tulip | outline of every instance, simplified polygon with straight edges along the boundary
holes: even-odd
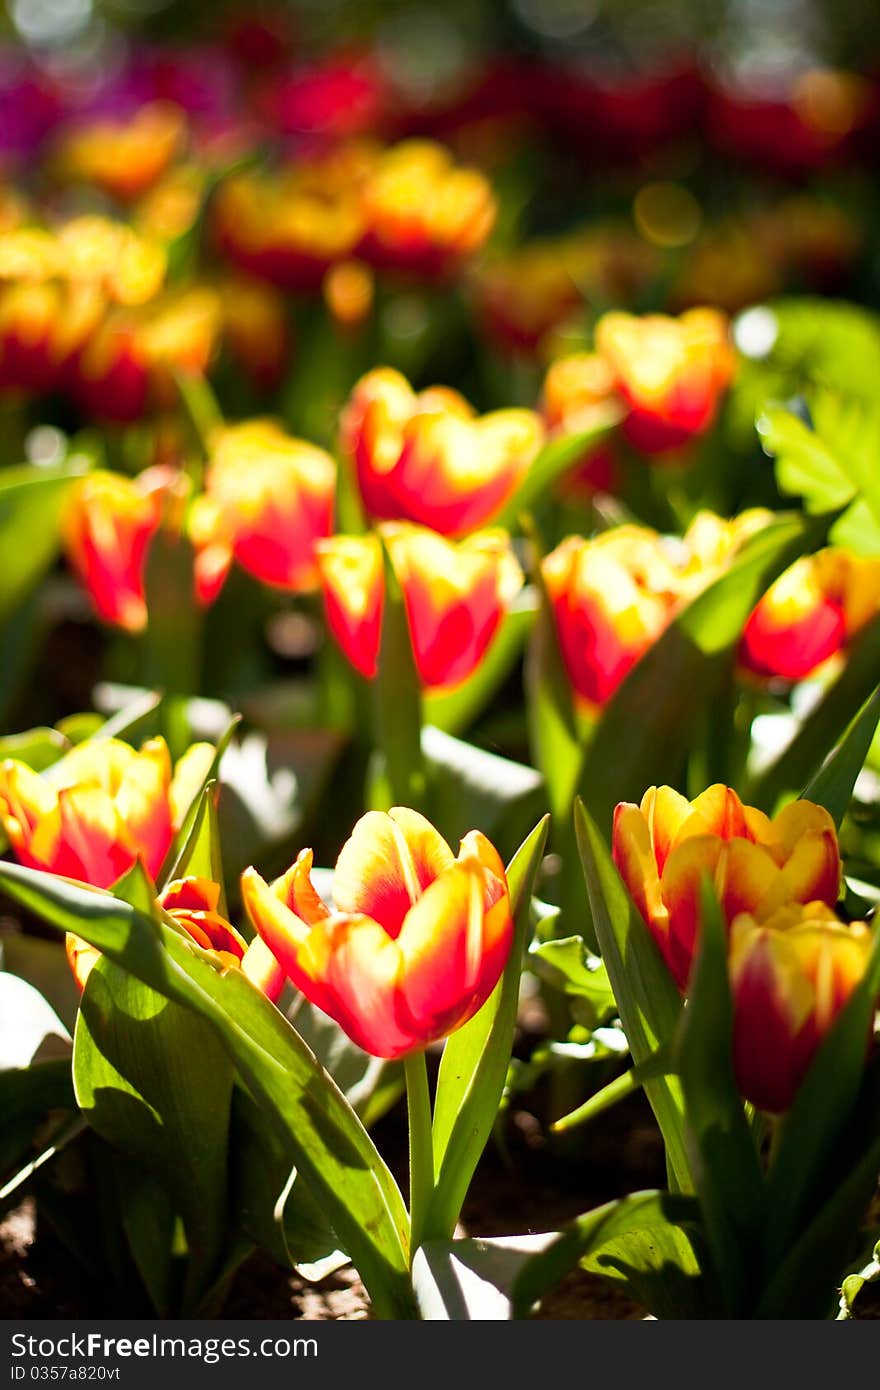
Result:
[[[588,706],[600,706],[608,700],[632,667],[661,634],[681,604],[681,579],[659,536],[646,528],[624,525],[588,541],[575,536],[566,539],[542,561],[542,575],[554,615],[562,657],[577,697]]]
[[[157,875],[214,751],[207,745],[195,744],[178,763],[173,775],[168,749],[162,737],[148,740],[139,751],[116,739],[92,740],[75,748],[44,777],[14,759],[0,764],[0,820],[18,860],[26,866],[65,876],[102,888],[110,887],[140,858],[151,877]]]
[[[366,227],[358,253],[374,266],[432,278],[444,276],[455,270],[485,243],[495,223],[496,203],[489,183],[479,170],[456,166],[448,150],[432,141],[414,139],[401,142],[385,152],[363,187],[360,206]]]
[[[818,1049],[865,973],[872,947],[872,934],[863,922],[844,926],[823,901],[782,907],[761,923],[748,913],[739,914],[731,924],[729,960],[734,1011],[733,1057],[736,1080],[743,1095],[761,1110],[779,1114],[790,1107]]]
[[[233,559],[259,581],[293,593],[313,589],[318,581],[315,553],[316,542],[331,534],[337,469],[331,456],[314,445],[288,435],[270,420],[252,420],[220,430],[207,467],[204,495],[195,501],[189,519],[190,536],[196,549],[196,586],[202,602],[210,602],[220,589]]]
[[[454,688],[470,676],[482,660],[509,605],[522,586],[522,574],[505,531],[478,532],[457,544],[423,528],[402,524],[380,527],[401,587],[418,675],[424,686],[434,690]],[[317,544],[316,552],[329,629],[354,667],[369,680],[377,674],[384,600],[384,570],[379,536],[337,536]]]
[[[740,666],[759,677],[796,681],[811,675],[829,659],[839,654],[880,609],[880,559],[856,557],[840,549],[827,549],[815,555],[802,557],[774,582],[753,611],[746,624],[739,649]]]
[[[371,515],[380,520],[409,520],[447,535],[462,535],[489,522],[513,493],[539,448],[544,430],[536,413],[520,409],[499,410],[478,418],[458,392],[436,386],[416,395],[402,375],[391,368],[376,368],[358,381],[341,417],[341,448],[353,461],[364,502]]]
[[[390,1059],[412,1053],[460,1028],[479,1010],[497,984],[512,946],[513,921],[504,867],[493,845],[478,831],[470,831],[462,841],[457,859],[434,827],[416,811],[397,807],[388,813],[370,812],[360,819],[336,861],[332,912],[321,900],[311,882],[312,850],[303,850],[286,874],[269,887],[252,867],[242,875],[243,900],[254,927],[291,980],[311,1002],[331,1016],[357,1045],[375,1056]]]
[[[618,390],[630,409],[622,428],[633,446],[651,455],[679,448],[711,427],[722,396],[734,373],[734,356],[728,340],[727,317],[713,308],[694,308],[677,319],[658,314],[639,317],[620,312],[607,313],[598,323],[595,336],[597,350],[610,366]]]
[[[149,548],[168,509],[181,503],[187,486],[186,479],[169,466],[158,466],[146,470],[133,480],[119,474],[96,470],[74,485],[62,521],[63,542],[69,564],[89,594],[98,616],[105,622],[134,633],[144,630],[148,619],[144,579]]]
[[[284,973],[263,941],[258,937],[248,945],[235,929],[217,910],[221,892],[219,884],[204,878],[191,876],[170,882],[157,899],[159,907],[184,929],[193,941],[226,968],[240,969],[272,1002],[276,1001],[283,987]],[[84,988],[90,971],[101,953],[78,936],[68,932],[66,939],[66,951],[69,964],[81,992]]]
[[[763,923],[778,909],[794,903],[822,902],[832,909],[840,887],[841,864],[834,823],[825,809],[802,799],[789,804],[772,820],[755,808],[743,804],[733,790],[716,783],[691,802],[670,787],[650,787],[639,805],[619,803],[614,814],[612,846],[614,860],[635,904],[646,923],[680,989],[686,989],[694,957],[699,926],[699,904],[702,879],[707,875],[714,885],[725,921],[729,924],[740,913],[747,912]]]
[[[63,178],[96,185],[100,190],[122,201],[131,201],[152,186],[166,170],[181,148],[185,136],[186,124],[183,112],[173,103],[157,101],[145,104],[127,119],[98,118],[80,123],[62,136],[55,151],[55,170]]]
[[[371,152],[353,145],[272,176],[249,171],[233,175],[221,183],[213,201],[214,236],[221,252],[242,270],[288,290],[317,290],[329,266],[354,254],[364,229],[358,190],[375,158]]]
[[[70,370],[70,391],[78,405],[89,415],[100,420],[122,424],[135,422],[151,409],[174,406],[179,396],[173,373],[178,370],[197,375],[204,374],[210,362],[221,329],[221,303],[217,292],[203,286],[192,286],[184,290],[160,295],[145,305],[115,308],[104,320],[76,356]]]

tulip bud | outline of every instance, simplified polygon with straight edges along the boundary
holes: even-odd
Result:
[[[457,544],[417,526],[387,524],[381,528],[401,589],[407,616],[416,668],[423,685],[433,690],[454,688],[470,676],[482,660],[510,604],[522,585],[522,574],[505,531],[478,532]],[[384,571],[378,535],[360,537],[338,536],[317,544],[317,558],[330,631],[356,669],[369,679],[377,674],[384,595]]]
[[[147,470],[134,481],[118,474],[97,470],[84,477],[72,490],[63,520],[64,549],[71,567],[89,594],[99,618],[132,633],[142,631],[147,623],[145,572],[149,546],[161,523],[165,498],[175,484],[172,469]]]
[[[880,611],[880,559],[857,557],[839,549],[826,549],[813,556],[803,556],[774,582],[753,611],[746,624],[739,649],[741,667],[759,677],[796,681],[811,675],[828,660],[842,652],[854,636]]]
[[[437,386],[416,395],[402,375],[390,368],[376,368],[357,382],[339,423],[341,448],[352,459],[366,508],[375,519],[408,520],[447,535],[462,535],[483,525],[495,516],[516,488],[541,444],[543,429],[535,412],[520,409],[500,410],[478,418],[459,393]]]
[[[313,445],[287,435],[277,424],[267,420],[255,420],[224,428],[218,435],[207,469],[204,495],[194,501],[188,529],[196,551],[197,590],[203,602],[211,601],[220,588],[233,558],[249,573],[262,582],[290,592],[305,592],[317,586],[315,543],[331,534],[337,469],[330,455]]]
[[[567,537],[542,563],[542,574],[553,611],[563,660],[577,696],[589,705],[600,706],[610,698],[630,669],[661,634],[681,604],[681,579],[656,533],[644,528],[623,525],[586,542],[579,537]]]
[[[760,1109],[778,1114],[789,1109],[817,1050],[863,976],[870,956],[873,937],[863,922],[844,926],[824,902],[783,906],[760,923],[748,912],[735,917],[730,931],[730,969],[734,1011],[733,1058],[737,1083],[743,1095]]]
[[[54,161],[55,172],[64,179],[96,185],[102,191],[122,201],[132,201],[154,184],[171,163],[181,148],[186,135],[186,123],[183,111],[173,103],[158,101],[145,104],[128,119],[100,117],[80,122],[62,134],[57,144]]]
[[[285,875],[269,887],[251,867],[242,876],[243,901],[254,926],[287,975],[311,1002],[335,1019],[353,1041],[372,1055],[391,1059],[418,1050],[460,1028],[480,1009],[497,984],[511,949],[513,924],[505,870],[496,850],[480,832],[472,831],[463,839],[457,859],[434,827],[418,813],[398,806],[388,813],[370,812],[357,823],[335,866],[332,911],[321,901],[311,882],[312,851],[304,850]]]
[[[478,170],[456,166],[447,148],[428,140],[406,140],[385,151],[363,187],[360,203],[366,229],[358,253],[374,266],[429,277],[443,276],[454,270],[485,243],[495,222],[496,203],[487,179]]]
[[[605,315],[596,327],[596,348],[612,370],[617,388],[630,409],[622,429],[635,447],[651,455],[677,449],[712,426],[722,395],[733,377],[734,357],[728,339],[727,317],[712,308],[690,309],[677,319],[661,315],[635,316],[616,311]]]

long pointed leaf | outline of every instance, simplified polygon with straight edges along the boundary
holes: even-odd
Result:
[[[11,896],[60,930],[75,932],[156,991],[196,1011],[213,1023],[251,1093],[265,1106],[301,1175],[315,1194],[360,1273],[380,1316],[412,1316],[414,1310],[408,1276],[407,1215],[399,1190],[365,1130],[340,1091],[287,1021],[237,970],[220,971],[213,959],[161,922],[155,923],[108,895],[57,877],[3,862],[0,866],[0,883]]]
[[[514,939],[508,964],[493,994],[471,1021],[447,1039],[438,1076],[433,1127],[435,1190],[426,1223],[428,1235],[451,1236],[472,1175],[490,1133],[501,1099],[510,1058],[519,993],[519,984],[530,916],[532,887],[546,841],[549,820],[546,816],[530,834],[508,865],[507,878],[515,920]]]

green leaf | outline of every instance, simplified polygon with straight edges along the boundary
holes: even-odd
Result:
[[[812,429],[797,417],[781,410],[772,408],[758,420],[758,430],[768,451],[777,455],[777,478],[781,491],[802,496],[809,511],[819,513],[835,510],[858,497],[862,497],[876,522],[880,522],[880,484],[877,479],[876,459],[880,450],[880,407],[842,394],[819,390],[808,393]]]
[[[562,1278],[584,1260],[627,1235],[699,1223],[699,1209],[693,1197],[653,1191],[632,1194],[608,1203],[582,1215],[566,1225],[549,1245],[526,1261],[514,1278],[512,1289],[514,1316],[525,1317],[531,1308],[560,1282]]]
[[[766,451],[776,458],[776,477],[781,492],[790,496],[802,497],[809,511],[820,514],[838,509],[852,501],[857,489],[838,463],[832,446],[802,418],[782,406],[769,406],[757,420],[757,429]]]
[[[876,1188],[880,1157],[880,1068],[875,1061],[865,1078],[860,1098],[844,1134],[837,1132],[838,1142],[825,1173],[826,1198],[804,1209],[805,1220],[802,1234],[781,1250],[779,1260],[767,1261],[767,1284],[755,1316],[763,1318],[807,1317],[826,1318],[832,1316],[841,1279],[858,1240],[859,1228]]]
[[[536,587],[539,597],[539,609],[526,658],[524,676],[529,737],[533,761],[542,774],[547,788],[549,807],[556,822],[567,823],[578,780],[583,756],[581,732],[572,689],[559,646],[553,609],[538,568],[536,568]]]
[[[817,774],[822,761],[833,748],[865,702],[873,693],[880,679],[880,618],[876,618],[862,631],[851,646],[843,671],[801,723],[795,736],[771,764],[753,777],[746,794],[749,802],[771,813],[787,795],[794,795]],[[858,749],[857,738],[846,756]]]
[[[523,956],[529,928],[532,887],[543,853],[549,825],[547,816],[533,830],[506,868],[514,924],[514,937],[508,964],[492,995],[472,1019],[447,1039],[440,1064],[435,1100],[433,1126],[435,1189],[425,1224],[426,1236],[451,1236],[474,1171],[494,1123],[503,1092],[515,1028]]]
[[[585,756],[579,782],[580,794],[593,815],[603,826],[618,800],[639,800],[648,785],[678,782],[682,761],[699,733],[701,715],[731,678],[734,650],[750,612],[770,583],[808,546],[812,525],[800,516],[780,516],[750,540],[727,571],[700,593],[679,615],[629,673],[597,719]]]
[[[0,470],[0,554],[4,555],[0,579],[0,626],[12,617],[30,592],[50,566],[58,553],[62,513],[70,489],[83,470],[71,463],[54,468],[24,465]]]
[[[728,1314],[733,1317],[747,1315],[750,1301],[758,1291],[753,1288],[762,1223],[765,1218],[763,1180],[756,1149],[734,1077],[732,1054],[733,1009],[728,974],[726,933],[714,890],[707,880],[701,893],[699,946],[679,1035],[679,1071],[685,1099],[687,1136],[694,1182],[704,1215],[706,1235],[712,1249]]]
[[[659,1319],[703,1319],[721,1316],[714,1272],[700,1227],[693,1221],[679,1225],[659,1222],[646,1230],[636,1230],[604,1244],[601,1249],[581,1260],[581,1267],[623,1287],[627,1294]]]
[[[454,736],[466,730],[487,707],[519,658],[534,620],[537,606],[534,591],[527,587],[505,616],[483,659],[469,678],[450,692],[424,692],[424,722]]]
[[[175,834],[158,876],[158,882],[164,886],[174,875],[174,870],[186,844],[190,839],[202,806],[205,789],[218,780],[221,763],[232,739],[234,733],[240,721],[240,716],[234,715],[216,743],[212,758],[199,786],[195,790],[188,807]]]
[[[220,886],[220,895],[217,909],[224,918],[229,914],[225,891],[219,828],[216,806],[217,790],[216,784],[208,783],[201,793],[187,839],[182,845],[178,857],[167,874],[169,882],[189,876],[209,879]]]
[[[596,1023],[600,1023],[616,1010],[617,1005],[605,965],[600,959],[590,953],[583,938],[578,935],[533,944],[529,952],[529,964],[536,974],[563,991],[566,995],[585,999],[594,1011]]]
[[[213,1023],[247,1087],[271,1117],[290,1158],[322,1206],[340,1241],[356,1264],[379,1316],[412,1316],[412,1297],[408,1274],[407,1215],[399,1190],[363,1127],[333,1082],[283,1016],[237,971],[221,971],[214,960],[163,922],[156,923],[106,894],[10,863],[0,863],[0,884],[14,898],[61,931],[73,930],[154,990],[201,1014]]]
[[[0,1183],[15,1167],[34,1154],[34,1132],[44,1121],[49,1111],[58,1110],[73,1111],[76,1107],[71,1078],[70,1060],[58,1058],[24,1066],[0,1070],[0,1111],[3,1115],[3,1125],[0,1131]]]
[[[555,1239],[555,1233],[537,1235],[521,1235],[486,1239],[430,1240],[423,1243],[416,1252],[413,1265],[413,1285],[422,1320],[509,1320],[512,1315],[510,1291],[517,1274],[532,1257]]]
[[[425,799],[425,776],[421,748],[422,702],[421,687],[414,660],[409,626],[403,594],[387,547],[383,543],[384,598],[378,672],[374,685],[375,742],[380,756],[380,765],[371,790],[370,801],[373,809],[387,810],[394,804],[420,808]]]
[[[24,763],[34,771],[41,772],[59,759],[70,747],[68,740],[54,728],[42,727],[0,738],[0,760],[13,759]]]
[[[553,439],[542,447],[529,467],[518,489],[505,505],[494,523],[509,530],[515,529],[519,518],[543,500],[552,486],[565,472],[602,441],[620,421],[624,412],[619,406],[611,405],[597,412],[596,424],[587,430]]]
[[[292,1168],[289,1152],[264,1112],[240,1085],[233,1092],[232,1125],[230,1140],[230,1189],[232,1220],[248,1238],[286,1267],[302,1262],[313,1262],[324,1258],[336,1248],[336,1238],[320,1206]]]
[[[198,1308],[201,1297],[213,1283],[225,1243],[227,1152],[233,1069],[214,1029],[190,1009],[171,1002],[103,956],[91,969],[83,995],[75,1036],[74,1077],[77,1100],[87,1122],[101,1137],[159,1179],[184,1221],[190,1255],[186,1306],[191,1310]]]
[[[802,798],[823,806],[831,815],[839,829],[847,811],[856,781],[865,763],[880,717],[880,690],[876,690],[855,718],[841,741],[802,793]]]
[[[605,842],[582,803],[575,805],[575,827],[596,934],[634,1063],[638,1066],[648,1062],[659,1049],[669,1046],[683,1009],[679,993],[654,941],[624,887]],[[685,1146],[683,1100],[680,1085],[675,1077],[660,1077],[645,1082],[645,1090],[664,1138],[670,1182],[675,1189],[686,1191],[693,1185]]]
[[[765,1241],[767,1270],[772,1272],[814,1211],[817,1189],[839,1149],[841,1130],[850,1120],[857,1102],[865,1070],[866,1049],[880,984],[880,934],[877,934],[866,973],[821,1045],[783,1123],[782,1133],[768,1177],[768,1211]]]

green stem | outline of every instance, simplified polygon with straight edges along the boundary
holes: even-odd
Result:
[[[425,1221],[434,1191],[434,1178],[431,1104],[424,1051],[408,1054],[404,1063],[408,1105],[410,1166],[410,1263],[424,1238]]]

